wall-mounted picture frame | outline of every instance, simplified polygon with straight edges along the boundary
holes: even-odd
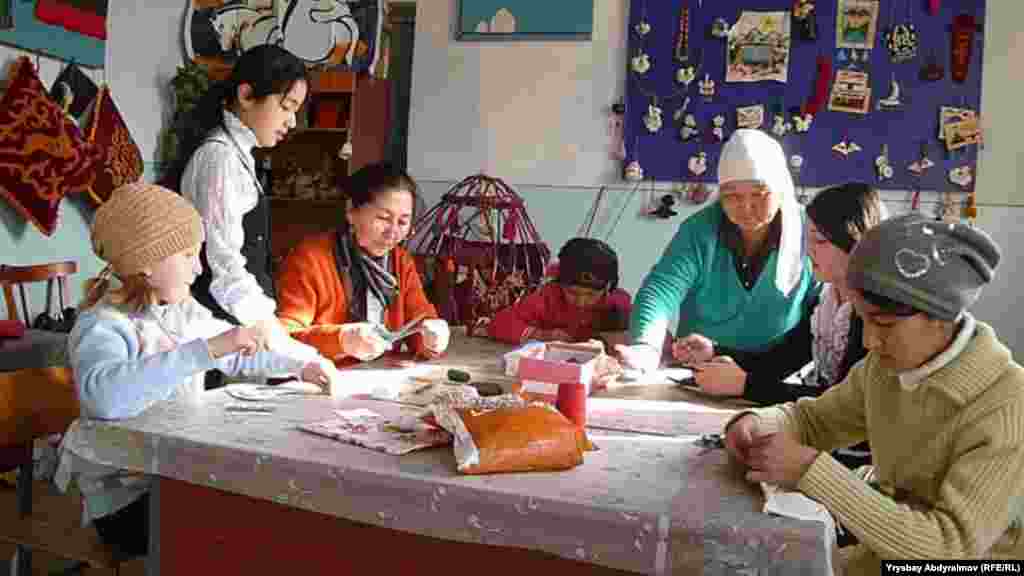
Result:
[[[455,25],[455,39],[461,41],[549,41],[553,40],[588,41],[592,36],[594,9],[594,0],[559,0],[555,2],[541,2],[537,0],[459,0]]]

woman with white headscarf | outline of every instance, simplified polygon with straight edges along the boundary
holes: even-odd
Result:
[[[674,313],[680,313],[676,335],[703,334],[714,342],[732,349],[757,351],[770,347],[798,323],[820,291],[813,277],[805,249],[804,218],[780,143],[760,130],[742,129],[735,131],[723,147],[718,165],[719,199],[685,220],[662,256],[645,279],[635,299],[630,324],[633,345],[617,348],[626,364],[645,370],[656,369],[660,362],[665,332]]]

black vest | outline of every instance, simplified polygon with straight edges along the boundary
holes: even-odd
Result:
[[[241,253],[246,260],[246,270],[253,275],[267,296],[271,298],[275,297],[270,245],[270,206],[266,195],[260,190],[257,205],[243,216],[244,241]],[[206,254],[205,243],[200,253],[203,271],[192,285],[191,290],[193,298],[212,311],[215,317],[239,325],[239,321],[216,302],[210,292],[212,277]],[[232,147],[232,143],[212,137],[206,141],[216,142]]]

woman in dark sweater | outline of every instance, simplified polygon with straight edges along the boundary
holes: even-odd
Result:
[[[816,279],[825,284],[818,298],[811,301],[799,324],[789,331],[780,342],[767,350],[751,353],[718,346],[702,335],[693,334],[676,342],[672,353],[678,361],[694,365],[696,382],[705,393],[718,396],[739,396],[765,406],[794,400],[803,396],[817,396],[844,379],[850,368],[866,355],[862,342],[863,322],[853,313],[845,282],[846,269],[850,253],[861,236],[884,218],[885,211],[876,188],[863,183],[848,183],[820,191],[805,208],[808,218],[808,249]],[[849,466],[855,467],[869,462],[869,454],[859,446],[837,456]],[[814,367],[805,375],[795,375],[812,362]]]

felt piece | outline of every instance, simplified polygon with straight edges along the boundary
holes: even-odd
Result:
[[[99,148],[84,140],[77,126],[48,96],[29,57],[22,57],[15,64],[7,89],[0,101],[0,194],[24,217],[31,222],[45,235],[52,235],[57,225],[59,204],[65,195],[85,190],[92,184],[96,175],[96,167],[101,155]]]
[[[97,167],[95,181],[87,190],[87,197],[90,202],[98,206],[108,199],[114,190],[125,184],[138,181],[143,176],[143,162],[141,152],[131,135],[112,97],[108,86],[103,86],[94,102],[87,129],[88,141],[98,146],[102,152],[102,163]]]
[[[62,27],[66,30],[102,40],[106,40],[106,20],[108,5],[108,0],[36,0],[35,17],[43,23]]]
[[[72,63],[63,69],[56,79],[50,89],[50,95],[57,104],[69,114],[75,118],[81,118],[98,94],[99,89],[95,82],[76,65]]]
[[[951,74],[953,81],[961,84],[966,81],[968,73],[974,39],[974,34],[977,28],[975,17],[970,14],[960,14],[954,18],[952,27]]]

